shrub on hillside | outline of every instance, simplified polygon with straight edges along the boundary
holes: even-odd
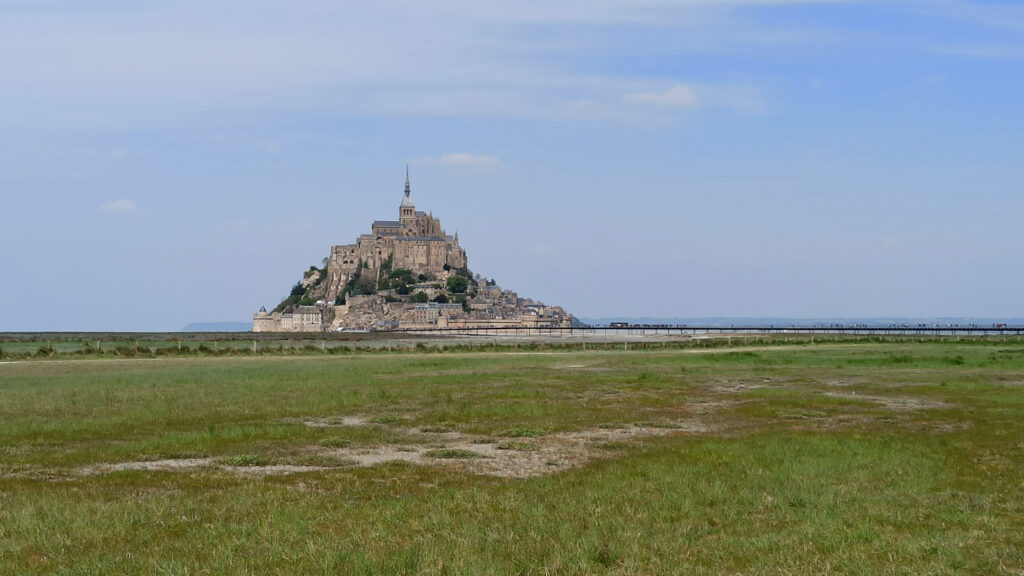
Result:
[[[447,283],[448,290],[453,293],[465,293],[468,286],[468,282],[467,278],[460,276],[452,276],[448,278]]]

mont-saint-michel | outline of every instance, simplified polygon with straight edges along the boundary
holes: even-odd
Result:
[[[332,246],[328,257],[322,261],[322,267],[310,266],[284,299],[269,312],[263,306],[253,317],[253,332],[312,332],[358,330],[425,330],[455,328],[536,328],[572,325],[573,318],[562,308],[525,298],[470,270],[466,251],[460,244],[458,233],[449,236],[434,213],[415,210],[407,165],[404,192],[398,210],[398,220],[377,220],[372,223],[370,233],[360,235],[355,243]]]

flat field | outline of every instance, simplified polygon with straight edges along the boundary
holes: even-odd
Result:
[[[0,574],[1024,574],[1024,345],[1013,342],[942,343],[849,343],[706,349],[548,351],[364,352],[344,355],[38,360],[0,363]]]

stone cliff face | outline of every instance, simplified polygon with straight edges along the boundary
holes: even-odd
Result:
[[[371,296],[351,296],[347,305],[335,307],[335,318],[329,327],[334,330],[382,330],[397,328],[402,308],[400,303],[388,303],[383,296],[373,295]],[[339,308],[343,308],[342,313],[338,314]]]

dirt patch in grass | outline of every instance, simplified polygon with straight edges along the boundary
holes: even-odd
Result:
[[[363,416],[327,416],[327,417],[304,419],[300,421],[308,427],[318,428],[335,427],[354,427],[366,425],[370,423],[370,418]]]
[[[294,465],[281,464],[277,465],[253,466],[221,466],[222,470],[243,476],[260,477],[271,475],[281,475],[306,472],[317,472],[331,469],[328,467],[322,466]]]
[[[781,387],[781,385],[773,385],[767,381],[759,383],[732,383],[715,385],[710,388],[710,392],[721,393],[741,393],[746,391],[774,387]]]
[[[428,450],[423,454],[429,458],[446,459],[463,459],[478,458],[482,456],[479,453],[472,450],[457,448],[441,448]]]
[[[705,433],[710,429],[707,424],[693,420],[680,420],[653,426],[639,425],[611,428],[600,427],[578,431],[524,436],[530,440],[488,439],[456,432],[435,434],[412,431],[429,437],[441,445],[388,445],[370,448],[341,448],[330,450],[318,448],[321,452],[351,461],[360,466],[373,466],[389,462],[403,462],[421,465],[440,465],[453,467],[469,473],[515,478],[533,477],[558,472],[583,465],[594,459],[612,457],[622,454],[611,454],[602,446],[627,444],[636,447],[632,441],[648,437],[674,434]],[[447,457],[442,454],[471,454],[473,458]]]
[[[338,441],[329,439],[301,448],[294,454],[279,454],[270,462],[245,463],[204,458],[106,464],[78,470],[82,475],[126,470],[173,470],[205,467],[245,476],[263,477],[268,475],[323,471],[351,466],[370,467],[392,462],[401,462],[424,466],[444,466],[469,473],[511,478],[527,478],[555,473],[582,466],[594,460],[623,457],[641,448],[643,439],[658,436],[696,434],[726,434],[754,423],[723,417],[722,411],[750,401],[737,399],[734,394],[753,389],[780,386],[775,382],[740,383],[733,381],[711,387],[718,395],[691,400],[680,407],[675,417],[666,418],[664,411],[656,418],[629,423],[615,422],[575,431],[552,432],[538,428],[514,427],[502,430],[489,437],[458,431],[448,424],[413,427],[400,425],[409,417],[394,413],[376,417],[354,415],[302,418],[297,421],[314,428],[368,426],[402,433],[399,437],[383,435],[376,446],[353,445],[346,439]],[[807,409],[795,409],[779,418],[785,428],[820,430],[861,425],[874,420],[861,414],[846,414]],[[807,391],[831,397],[876,403],[896,412],[952,407],[943,401],[914,397],[892,397],[858,394],[839,389],[843,385],[835,382],[828,391]]]
[[[714,412],[729,407],[735,406],[750,401],[700,399],[695,401],[688,402],[685,407],[690,411],[696,414],[704,414]]]
[[[216,469],[240,475],[260,477],[270,475],[279,475],[303,472],[320,471],[338,467],[324,466],[278,464],[272,465],[234,465],[233,461],[229,459],[220,464],[218,459],[212,458],[189,458],[185,459],[172,459],[153,461],[144,461],[100,464],[76,469],[77,474],[84,476],[134,470],[149,471],[164,471],[187,470],[202,468]]]
[[[144,470],[153,471],[187,469],[209,466],[215,462],[215,458],[186,458],[182,459],[172,459],[101,464],[79,468],[78,473],[82,475],[87,475],[134,470]]]
[[[869,395],[852,393],[830,392],[825,392],[824,395],[829,397],[877,403],[882,405],[889,409],[897,411],[909,411],[927,409],[945,409],[952,408],[954,405],[941,401],[927,398],[902,396],[900,397],[893,397]]]
[[[954,422],[946,421],[941,421],[939,422],[932,422],[927,424],[928,428],[933,432],[938,433],[952,433],[967,430],[973,427],[973,423],[969,421]]]

